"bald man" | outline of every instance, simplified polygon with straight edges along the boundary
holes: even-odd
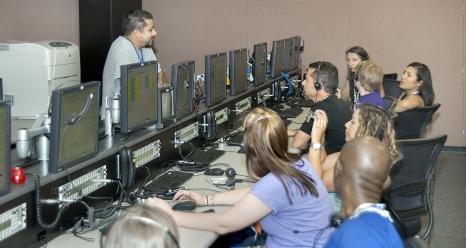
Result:
[[[385,204],[379,204],[384,187],[384,185],[388,179],[388,174],[390,162],[390,154],[387,147],[376,139],[372,137],[361,137],[352,140],[344,145],[335,167],[334,176],[335,189],[339,192],[342,197],[343,205],[343,213],[347,219],[333,234],[325,247],[403,247],[401,240],[393,224],[389,213],[385,209]]]

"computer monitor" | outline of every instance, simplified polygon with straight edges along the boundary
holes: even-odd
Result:
[[[266,74],[267,76],[267,43],[263,42],[265,43],[254,44],[253,61],[253,69],[254,85],[257,86],[264,83],[267,79]]]
[[[293,41],[293,45],[292,62],[292,69],[298,68],[300,66],[301,52],[301,36],[294,36],[293,38],[292,36]]]
[[[284,40],[284,66],[283,71],[286,72],[291,71],[293,68],[293,37],[289,38]]]
[[[51,117],[51,132],[50,149],[49,172],[54,173],[71,167],[79,163],[96,155],[97,151],[100,92],[100,82],[91,82],[83,84],[54,90],[52,94],[51,108],[52,112]]]
[[[11,107],[6,101],[1,101],[0,104],[0,174],[0,195],[8,193],[9,189],[9,184],[10,154],[10,147],[11,117]]]
[[[194,92],[195,74],[195,62],[192,60],[186,61],[172,65],[172,73],[171,82],[173,89],[174,93],[174,97],[173,101],[175,112],[175,116],[176,120],[180,120],[188,116],[192,113]]]
[[[284,58],[285,44],[285,40],[276,40],[278,41],[273,41],[273,44],[271,54],[270,62],[271,74],[271,78],[275,78],[281,75],[281,73],[284,69]]]
[[[205,101],[207,106],[211,106],[220,103],[226,99],[226,75],[227,57],[227,53],[217,53],[219,54],[207,55],[205,58]]]
[[[230,89],[230,95],[233,96],[237,95],[247,90],[248,86],[247,75],[247,70],[248,66],[247,61],[248,57],[247,56],[247,51],[246,47],[241,49],[235,50],[229,52],[229,67]]]
[[[121,74],[120,83],[121,87],[120,106],[120,123],[121,133],[126,134],[130,132],[156,123],[157,119],[158,74],[158,61],[150,61],[143,64],[139,63],[130,64],[121,66]]]

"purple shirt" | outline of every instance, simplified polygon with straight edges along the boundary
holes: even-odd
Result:
[[[301,159],[296,163],[295,167],[299,170],[308,175],[315,181],[315,187],[319,195],[317,198],[308,193],[303,196],[300,195],[299,190],[290,180],[285,178],[288,186],[293,204],[290,204],[284,187],[277,177],[271,173],[267,174],[256,183],[251,190],[251,193],[259,199],[263,203],[273,210],[259,222],[267,234],[266,247],[312,247],[315,241],[315,247],[322,247],[326,243],[334,229],[329,227],[329,220],[332,212],[332,208],[329,195],[322,181],[318,178],[307,160]]]
[[[357,103],[356,102],[356,106],[364,104],[368,104],[384,109],[384,103],[379,91],[374,91],[364,96],[360,96]]]

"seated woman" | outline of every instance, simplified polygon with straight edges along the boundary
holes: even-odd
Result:
[[[359,96],[354,106],[354,109],[363,104],[370,104],[383,109],[384,107],[384,103],[381,96],[380,91],[382,87],[383,75],[383,71],[381,67],[369,60],[358,63],[355,76],[356,83],[355,83],[357,90],[358,88]]]
[[[398,154],[393,127],[389,115],[383,110],[371,105],[364,104],[359,106],[353,114],[352,119],[346,123],[345,140],[348,141],[356,137],[367,136],[371,136],[376,138],[384,143],[390,151],[392,162],[398,158]],[[312,165],[326,186],[329,192],[334,192],[333,174],[333,170],[340,153],[336,153],[328,155],[321,149],[316,149],[320,146],[317,144],[312,144],[309,153],[309,159]],[[323,142],[325,130],[327,125],[327,117],[325,111],[317,110],[315,114],[314,122],[311,137],[312,135],[312,140]]]
[[[148,201],[162,208],[173,215],[178,226],[211,231],[221,234],[225,234],[241,229],[259,221],[263,229],[267,234],[266,247],[323,247],[333,230],[329,225],[329,218],[332,212],[329,196],[322,182],[315,173],[307,160],[302,158],[298,155],[287,152],[288,143],[287,130],[281,118],[272,110],[262,107],[257,107],[248,114],[244,121],[244,148],[246,156],[246,168],[250,177],[257,180],[254,186],[215,194],[202,196],[196,193],[188,191],[180,191],[175,195],[174,200],[192,200],[199,206],[212,205],[233,205],[228,211],[221,213],[192,213],[173,211],[166,202],[158,199],[152,199]]]
[[[355,76],[357,66],[360,62],[370,60],[369,55],[365,49],[359,46],[355,46],[350,48],[345,51],[345,59],[347,66],[347,72],[346,81],[342,89],[341,95],[344,100],[349,99],[353,106],[356,102],[359,97],[359,92],[356,87],[356,83]],[[347,85],[348,83],[348,87],[346,87]]]
[[[171,216],[161,209],[147,204],[140,204],[129,209],[120,217],[115,222],[110,229],[106,238],[101,240],[101,247],[106,248],[150,248],[154,247],[179,248],[179,244],[178,240],[179,234],[175,223]]]
[[[404,71],[400,83],[400,87],[404,92],[400,97],[393,110],[396,112],[401,112],[415,108],[419,107],[430,106],[433,104],[434,98],[434,91],[433,91],[431,74],[429,68],[424,64],[417,62],[415,62],[408,65]]]

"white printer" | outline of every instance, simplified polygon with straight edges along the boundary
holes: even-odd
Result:
[[[29,42],[7,41],[9,42],[0,42],[0,76],[3,80],[3,90],[5,99],[11,101],[11,114],[13,118],[28,119],[36,119],[39,114],[47,113],[49,107],[51,94],[54,89],[66,87],[80,84],[80,56],[78,46],[69,42],[61,41],[51,41]]]

